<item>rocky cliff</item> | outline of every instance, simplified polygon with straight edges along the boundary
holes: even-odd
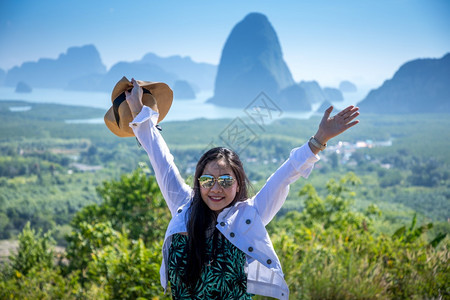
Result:
[[[391,79],[384,82],[382,86],[377,89],[370,91],[366,98],[361,101],[358,105],[363,112],[378,113],[446,113],[450,112],[450,52],[440,59],[419,59],[408,62],[401,66]]]
[[[283,89],[294,84],[292,76],[283,58],[281,47],[276,33],[266,16],[259,13],[252,13],[247,16],[233,28],[224,46],[215,82],[214,96],[208,101],[217,105],[232,107],[244,107],[252,101],[260,92],[264,92],[273,99],[277,97],[279,92]]]

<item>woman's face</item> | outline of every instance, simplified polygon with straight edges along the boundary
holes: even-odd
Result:
[[[237,192],[239,191],[239,187],[234,173],[224,160],[220,159],[218,160],[209,162],[205,167],[202,175],[211,175],[216,179],[212,187],[208,188],[204,188],[200,183],[200,190],[202,199],[205,203],[212,211],[221,212],[225,208],[232,203],[235,197]],[[229,187],[225,188],[220,185],[217,180],[219,177],[224,175],[228,175],[234,178],[233,184]]]

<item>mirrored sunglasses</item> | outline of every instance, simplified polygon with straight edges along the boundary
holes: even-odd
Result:
[[[210,175],[202,175],[202,176],[198,178],[200,185],[204,188],[212,188],[214,185],[216,180],[221,187],[225,189],[230,187],[232,186],[234,182],[234,178],[232,176],[228,175],[223,175],[216,178],[214,176]]]

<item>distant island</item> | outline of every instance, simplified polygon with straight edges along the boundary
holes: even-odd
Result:
[[[450,52],[439,59],[419,59],[408,62],[401,66],[391,79],[384,82],[382,86],[369,92],[366,98],[358,104],[362,111],[372,113],[398,113],[402,114],[413,113],[446,113],[450,112]]]
[[[195,99],[196,95],[194,90],[188,81],[182,80],[177,80],[172,87],[175,99]]]
[[[79,47],[72,47],[55,59],[42,58],[35,62],[27,62],[19,66],[14,67],[7,72],[0,70],[0,85],[16,87],[19,82],[24,82],[35,88],[52,88],[85,91],[95,91],[110,92],[115,83],[123,76],[149,81],[161,81],[173,86],[177,80],[185,81],[194,90],[212,90],[217,67],[211,64],[194,62],[190,57],[173,56],[164,58],[152,53],[146,54],[140,61],[130,62],[119,62],[115,64],[108,70],[101,60],[99,52],[93,44]]]
[[[289,69],[283,58],[282,49],[275,30],[266,16],[259,13],[250,13],[232,29],[223,49],[215,83],[214,96],[207,101],[219,106],[232,107],[244,107],[252,102],[262,91],[284,111],[311,111],[312,104],[326,101],[343,101],[343,96],[340,90],[336,88],[322,89],[316,81],[296,83],[293,78]]]
[[[307,111],[332,104],[336,105],[345,100],[346,95],[357,92],[358,88],[355,84],[347,80],[343,80],[338,87],[322,87],[316,80],[295,82],[288,66],[284,60],[281,44],[275,30],[266,16],[260,13],[250,13],[233,27],[224,45],[218,66],[200,62],[195,62],[189,57],[178,56],[161,57],[149,51],[141,60],[130,62],[121,61],[116,63],[108,70],[101,60],[100,54],[94,45],[71,47],[56,59],[42,58],[35,62],[26,62],[7,71],[0,70],[0,85],[14,87],[18,93],[29,93],[36,88],[59,89],[94,92],[110,92],[115,83],[123,76],[144,80],[165,82],[173,88],[175,99],[184,100],[195,99],[200,91],[213,92],[212,97],[206,101],[220,107],[243,108],[252,103],[262,92],[283,111]],[[379,87],[370,91],[358,104],[363,112],[374,113],[429,113],[450,112],[450,52],[441,58],[424,58],[413,60],[402,65],[392,78],[386,81]]]
[[[18,81],[15,91],[17,93],[30,93],[32,92],[32,88],[26,83],[22,81],[20,81],[19,83]]]
[[[281,89],[288,87],[295,83],[289,69],[282,56],[282,51],[278,38],[274,29],[265,15],[258,13],[252,13],[247,16],[233,28],[223,48],[215,83],[214,96],[208,101],[214,104],[221,106],[234,107],[241,107],[251,102],[259,93],[264,92],[271,98],[275,98]]]

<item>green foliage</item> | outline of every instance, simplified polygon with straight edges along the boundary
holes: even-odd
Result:
[[[119,181],[112,180],[104,183],[97,189],[103,200],[102,204],[86,206],[75,215],[71,223],[73,230],[67,238],[67,246],[66,250],[69,261],[68,272],[76,270],[82,271],[83,275],[80,279],[83,285],[91,282],[103,287],[108,296],[113,299],[134,299],[141,297],[160,295],[162,291],[159,282],[159,267],[161,263],[161,248],[170,215],[153,176],[148,177],[142,168],[138,168],[133,173],[122,175]]]
[[[41,269],[36,266],[29,270],[26,276],[19,272],[17,272],[11,277],[0,282],[0,299],[18,299],[16,300],[28,299],[87,299],[87,296],[96,296],[88,299],[102,299],[100,294],[94,292],[95,290],[84,293],[80,292],[80,286],[76,274],[72,274],[66,277],[62,276],[58,270],[50,269],[49,268]]]
[[[88,269],[89,278],[98,285],[103,286],[109,299],[136,299],[140,298],[149,299],[160,296],[162,291],[159,278],[159,269],[162,259],[162,255],[160,250],[162,247],[162,240],[147,248],[142,239],[135,241],[130,240],[125,234],[121,234],[115,244],[109,245],[93,252],[93,259],[90,263]]]
[[[69,175],[56,174],[52,176],[49,174],[45,174],[40,177],[17,177],[7,181],[4,186],[0,186],[0,214],[4,213],[10,221],[1,228],[2,220],[0,222],[0,239],[14,238],[24,227],[28,220],[34,228],[42,229],[44,232],[61,225],[68,225],[74,214],[82,207],[99,201],[99,197],[96,193],[93,185],[100,181],[106,175],[100,171],[96,174],[88,173],[81,174],[77,173]],[[59,245],[65,240],[58,240]]]
[[[49,232],[45,234],[37,233],[31,228],[28,222],[19,236],[19,245],[16,253],[11,255],[8,262],[4,266],[0,266],[1,273],[0,282],[0,299],[77,299],[84,294],[80,292],[80,286],[78,282],[78,277],[76,272],[64,277],[54,263],[57,258],[53,249],[54,243]]]
[[[450,297],[448,286],[450,272],[448,244],[441,234],[429,244],[423,236],[432,225],[426,224],[418,227],[416,216],[408,227],[401,227],[392,236],[373,231],[373,220],[380,212],[376,206],[368,206],[364,213],[355,211],[351,207],[356,197],[354,190],[360,182],[359,178],[350,173],[337,180],[330,180],[326,187],[327,195],[321,198],[310,184],[299,192],[305,198],[305,209],[301,212],[292,211],[268,225],[275,248],[280,256],[293,299],[398,299]],[[120,181],[105,182],[99,190],[105,199],[103,203],[86,207],[77,214],[72,223],[73,229],[68,238],[67,257],[70,266],[54,265],[49,233],[41,237],[27,226],[21,235],[18,254],[11,258],[11,264],[4,268],[0,296],[14,299],[38,297],[44,299],[134,299],[165,298],[159,283],[159,270],[163,237],[163,229],[168,224],[156,223],[155,232],[138,228],[132,219],[142,217],[144,222],[150,222],[160,218],[169,219],[168,210],[162,208],[159,191],[155,187],[153,177],[148,177],[141,168],[132,173],[122,176]],[[146,207],[149,214],[141,214]]]
[[[360,181],[352,174],[348,174],[338,182],[330,180],[327,186],[328,194],[323,200],[313,187],[307,184],[300,194],[307,198],[304,209],[301,213],[293,211],[278,219],[269,226],[275,249],[281,259],[286,278],[291,291],[291,298],[296,299],[414,299],[450,297],[448,286],[450,271],[448,244],[443,243],[444,237],[439,234],[431,244],[426,241],[424,234],[432,225],[428,224],[416,226],[416,216],[409,227],[400,227],[393,236],[373,232],[371,219],[380,212],[375,206],[369,206],[364,214],[352,211],[350,204],[355,196],[349,187]]]
[[[137,146],[135,139],[120,139],[111,134],[103,124],[66,124],[67,119],[102,118],[104,110],[14,101],[0,101],[0,115],[3,121],[0,130],[0,239],[15,238],[19,233],[26,246],[1,269],[0,299],[94,299],[163,297],[160,290],[158,273],[163,235],[170,216],[149,169],[134,171],[139,161],[147,161],[146,153]],[[363,114],[359,125],[338,138],[345,141],[392,141],[392,146],[355,149],[348,155],[334,151],[321,153],[321,160],[308,180],[311,184],[303,187],[304,181],[294,183],[279,218],[268,226],[294,299],[372,299],[449,298],[449,219],[450,155],[434,149],[448,149],[449,139],[441,138],[450,125],[448,115],[372,116]],[[263,130],[255,125],[248,124],[258,136],[240,155],[250,179],[258,190],[270,174],[288,157],[290,149],[301,145],[316,129],[320,116],[314,116],[308,120],[280,119],[267,124]],[[230,124],[230,119],[216,120],[164,122],[162,132],[184,177],[191,177],[198,158],[207,147],[224,144],[217,136]],[[25,225],[28,221],[32,228],[46,232],[52,229],[59,245],[67,245],[66,255],[59,266],[47,255],[34,255],[38,253],[52,252],[50,234],[37,234]],[[74,162],[90,166],[101,165],[104,169],[94,172],[85,172],[73,166]],[[9,106],[31,105],[31,110],[24,112],[10,112]],[[348,170],[356,174],[363,184],[353,175],[340,176]],[[336,139],[329,142],[329,150],[340,141]],[[69,232],[67,242],[63,237]]]
[[[170,218],[170,213],[167,208],[154,176],[148,177],[142,168],[139,168],[130,174],[121,176],[119,181],[114,180],[105,182],[97,190],[104,201],[99,207],[99,213],[88,216],[95,220],[102,219],[110,221],[114,229],[119,230],[125,226],[129,232],[130,238],[135,239],[142,238],[145,243],[163,238]],[[81,211],[80,216],[85,219]],[[73,221],[77,222],[78,216]]]
[[[361,183],[360,179],[351,172],[341,179],[339,183],[332,179],[326,185],[328,192],[327,197],[323,200],[319,197],[314,188],[311,184],[306,184],[298,195],[306,197],[304,211],[302,215],[302,223],[306,226],[312,226],[318,223],[322,225],[326,229],[330,227],[343,230],[349,226],[354,227],[359,229],[364,226],[367,230],[367,220],[363,214],[351,211],[350,207],[354,200],[354,193],[347,185],[354,186]],[[370,213],[372,213],[378,209],[372,205]]]
[[[71,223],[72,227],[77,231],[83,232],[87,226],[93,226],[101,222],[108,222],[113,230],[120,231],[124,228],[128,231],[131,239],[142,239],[146,242],[153,241],[164,237],[165,230],[167,226],[170,215],[155,179],[153,176],[148,177],[142,168],[138,168],[130,174],[123,174],[119,181],[113,180],[105,182],[96,189],[104,201],[100,204],[86,206],[75,215]],[[84,237],[84,232],[80,236]]]
[[[116,243],[119,238],[118,232],[113,229],[110,222],[104,222],[106,223],[99,222],[92,225],[82,220],[81,222],[77,223],[73,230],[67,238],[68,242],[68,245],[66,249],[68,259],[70,263],[69,270],[84,270],[92,259],[92,256],[94,252],[107,246]]]
[[[20,299],[24,298],[61,299],[144,299],[165,297],[159,282],[159,269],[162,259],[161,249],[165,230],[168,224],[170,214],[164,203],[154,177],[148,177],[142,169],[137,169],[131,174],[123,175],[119,181],[106,182],[98,189],[105,201],[101,204],[88,206],[77,213],[72,222],[72,230],[67,238],[66,256],[61,258],[60,263],[56,265],[49,232],[42,237],[26,226],[20,236],[18,253],[10,258],[11,263],[4,268],[3,277],[0,283],[2,298]]]
[[[433,224],[431,223],[426,224],[416,228],[417,218],[416,213],[412,219],[411,226],[407,229],[405,225],[396,230],[394,234],[393,233],[392,238],[398,239],[407,243],[413,242],[420,238],[425,232],[433,227]]]
[[[387,171],[383,174],[378,173],[380,177],[380,181],[379,183],[381,188],[391,187],[392,186],[396,186],[402,183],[403,178],[402,173],[398,170],[393,170],[391,171]]]
[[[94,190],[103,180],[118,179],[121,174],[130,172],[135,169],[139,161],[147,161],[146,153],[138,148],[135,139],[118,139],[102,124],[65,123],[65,119],[102,118],[104,113],[101,109],[16,101],[0,101],[0,116],[3,120],[0,130],[0,196],[0,212],[6,215],[9,220],[8,224],[0,227],[0,239],[15,238],[29,219],[35,228],[41,228],[45,231],[58,226],[67,225],[79,209],[100,200]],[[409,209],[417,211],[418,217],[443,222],[438,226],[445,227],[450,209],[448,188],[450,184],[448,168],[450,160],[445,151],[436,152],[427,145],[432,144],[441,149],[447,149],[449,139],[442,139],[442,132],[446,132],[450,122],[447,115],[420,115],[384,116],[363,114],[359,125],[330,142],[329,150],[341,140],[353,143],[357,141],[392,141],[392,146],[355,149],[347,162],[344,152],[321,152],[322,160],[316,164],[316,169],[310,177],[310,182],[321,192],[327,178],[350,171],[365,180],[360,189],[368,191],[356,206],[363,206],[375,202],[380,208],[390,210],[385,215],[389,222],[398,223],[403,221],[405,212]],[[320,117],[315,115],[308,120],[276,119],[262,129],[247,119],[244,120],[258,136],[240,155],[250,179],[258,187],[262,185],[270,174],[288,157],[290,149],[301,145],[307,137],[315,132]],[[163,122],[163,133],[182,174],[186,178],[192,175],[196,163],[203,151],[210,146],[223,145],[223,141],[216,136],[230,124],[230,119],[213,120],[202,119],[193,121]],[[282,212],[303,207],[297,196],[292,193]],[[89,166],[96,165],[102,166],[103,170],[92,173],[79,170],[73,166],[74,162]],[[29,111],[9,111],[13,106],[31,106]],[[57,243],[62,245],[66,242],[58,237]],[[386,224],[382,229],[391,227]],[[49,116],[48,111],[55,112]]]
[[[430,159],[424,162],[419,161],[414,163],[411,168],[411,172],[412,174],[408,177],[408,181],[413,185],[432,187],[438,186],[442,182],[449,178],[449,174],[448,170],[442,171],[440,169],[440,163],[434,159]],[[423,171],[426,170],[426,172]]]
[[[54,243],[49,232],[43,235],[40,232],[36,234],[35,230],[30,228],[30,223],[27,223],[23,231],[19,236],[19,245],[17,254],[10,256],[11,266],[11,272],[18,273],[25,275],[34,267],[38,268],[47,269],[51,268],[53,264],[54,254],[53,249]]]

